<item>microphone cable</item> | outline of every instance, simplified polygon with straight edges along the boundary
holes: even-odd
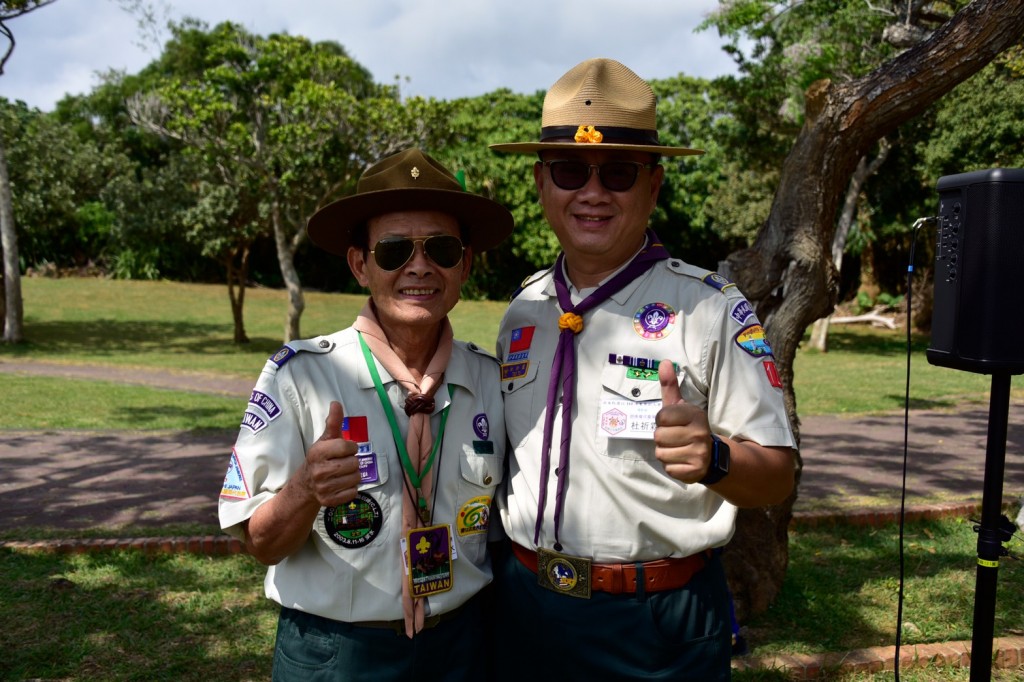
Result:
[[[909,416],[912,346],[911,320],[912,312],[912,283],[916,245],[919,232],[926,225],[934,226],[937,222],[937,217],[924,217],[917,219],[912,228],[912,239],[907,270],[906,289],[907,293],[906,344],[906,374],[904,408],[904,425],[902,481],[899,521],[899,564],[898,597],[894,667],[894,682],[900,681],[900,656],[902,637],[905,571],[904,541],[909,439]]]

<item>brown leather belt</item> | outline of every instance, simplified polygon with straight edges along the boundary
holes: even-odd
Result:
[[[678,589],[686,585],[696,573],[704,567],[711,555],[711,549],[700,553],[681,558],[670,558],[641,563],[645,592],[653,592]],[[593,563],[591,567],[591,589],[613,594],[636,593],[637,564],[603,564]],[[538,561],[536,552],[512,542],[513,553],[522,564],[533,572],[537,572]]]

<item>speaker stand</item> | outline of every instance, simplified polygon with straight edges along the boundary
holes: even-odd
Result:
[[[987,681],[991,679],[996,591],[999,558],[1006,554],[1001,541],[1003,532],[1000,527],[1003,483],[1011,378],[1009,373],[994,373],[992,376],[984,480],[981,525],[975,529],[979,534],[977,549],[978,553],[970,673],[970,682]]]

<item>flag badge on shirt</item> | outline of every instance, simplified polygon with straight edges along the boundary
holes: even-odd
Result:
[[[233,447],[228,467],[222,486],[220,497],[231,499],[250,499],[250,493],[246,482],[238,459],[236,450]]]
[[[358,450],[356,455],[359,466],[360,484],[374,483],[379,482],[379,476],[377,462],[377,456],[373,449],[368,437],[368,425],[366,416],[345,416],[342,422],[342,438],[352,441],[357,443]]]
[[[514,329],[511,334],[509,349],[509,354],[524,351],[528,351],[531,345],[535,329],[535,326],[530,326]]]
[[[762,363],[771,386],[779,389],[784,388],[776,366],[772,360],[766,360]]]
[[[526,375],[529,365],[529,351],[536,326],[515,328],[511,333],[508,351],[504,362],[501,366],[501,376],[503,380],[515,379]]]

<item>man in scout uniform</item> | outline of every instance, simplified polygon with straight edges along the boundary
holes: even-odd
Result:
[[[619,62],[597,58],[575,66],[552,86],[544,101],[540,141],[492,145],[497,152],[538,153],[533,175],[545,215],[563,250],[552,267],[526,280],[502,320],[498,341],[507,434],[513,451],[505,499],[499,499],[500,517],[512,543],[510,556],[496,564],[498,669],[512,680],[532,674],[554,679],[728,679],[731,635],[728,590],[716,550],[730,541],[738,506],[760,506],[782,501],[794,487],[793,440],[771,351],[755,313],[736,287],[723,277],[670,257],[648,224],[664,174],[659,157],[701,154],[699,150],[663,146],[657,139],[654,95],[647,83]],[[540,665],[536,652],[549,652]]]
[[[281,605],[274,656],[274,680],[344,680],[473,679],[485,666],[480,591],[492,580],[486,542],[492,496],[503,475],[505,437],[497,360],[473,345],[453,340],[448,317],[470,272],[472,254],[498,245],[514,229],[511,214],[499,204],[465,191],[451,173],[420,150],[411,149],[379,161],[362,175],[355,194],[323,208],[310,219],[308,233],[314,244],[342,258],[371,296],[351,327],[327,336],[289,343],[267,361],[250,398],[219,498],[221,527],[244,540],[250,553],[267,566],[266,595]]]

